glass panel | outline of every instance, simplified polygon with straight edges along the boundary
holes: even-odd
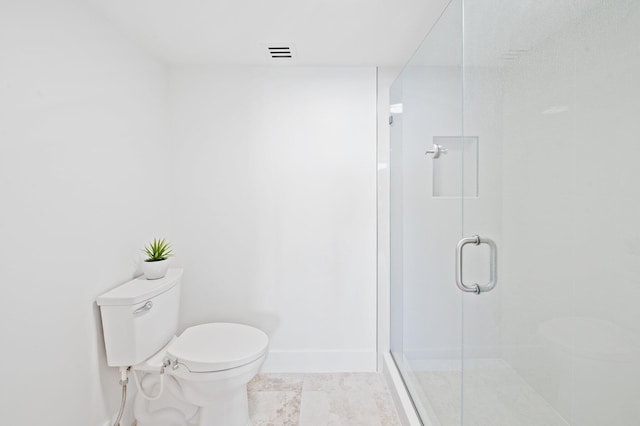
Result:
[[[390,90],[390,215],[390,343],[391,352],[399,367],[403,367],[402,361],[403,357],[404,311],[403,288],[403,251],[402,184],[403,174],[402,107],[402,85],[403,75],[401,74],[394,82]]]
[[[446,154],[434,159],[424,153],[431,149],[437,137],[460,141],[462,136],[461,35],[462,2],[454,0],[391,88],[391,99],[393,123],[391,127],[391,218],[392,354],[400,370],[418,411],[426,424],[455,425],[460,425],[461,381],[461,296],[453,280],[455,246],[461,235],[461,208],[463,155]],[[447,198],[433,195],[435,167],[440,167],[440,176],[447,176]]]
[[[640,2],[628,0],[542,0],[538,1],[466,0],[464,8],[464,135],[477,135],[481,141],[478,172],[482,188],[477,199],[464,198],[464,234],[491,238],[498,244],[498,285],[488,294],[464,296],[463,349],[463,425],[639,425],[640,367],[640,308],[640,179],[638,135],[640,130]],[[487,254],[471,246],[465,253],[465,280],[486,281]]]

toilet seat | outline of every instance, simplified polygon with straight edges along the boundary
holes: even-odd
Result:
[[[268,336],[260,330],[243,324],[227,323],[206,323],[187,328],[179,337],[171,342],[166,349],[166,353],[170,359],[176,360],[191,372],[210,372],[221,371],[236,368],[251,363],[264,355],[268,347]]]

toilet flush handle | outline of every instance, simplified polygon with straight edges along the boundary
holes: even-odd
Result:
[[[150,310],[153,306],[153,302],[150,300],[148,300],[144,305],[138,308],[133,312],[135,316],[136,315],[141,314],[145,312]]]

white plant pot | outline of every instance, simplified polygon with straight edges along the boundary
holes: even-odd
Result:
[[[146,278],[150,280],[158,279],[162,278],[166,275],[169,265],[168,259],[157,261],[142,261],[142,270]]]

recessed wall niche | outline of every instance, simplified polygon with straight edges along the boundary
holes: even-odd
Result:
[[[460,198],[461,194],[466,198],[478,197],[479,192],[478,177],[478,166],[479,140],[477,136],[433,136],[433,143],[442,147],[443,154],[433,160],[433,197],[446,198]]]

